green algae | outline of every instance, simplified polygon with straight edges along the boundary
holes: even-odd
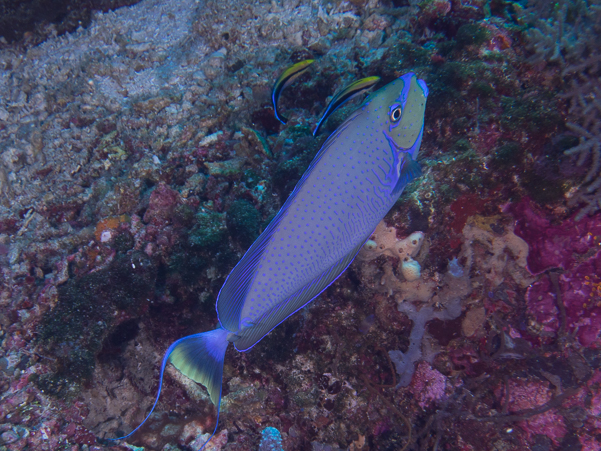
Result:
[[[290,159],[282,162],[277,166],[272,179],[274,186],[279,192],[281,198],[283,202],[292,191],[294,187],[304,172],[308,167],[314,156],[309,152],[305,152]]]
[[[205,162],[204,164],[208,171],[210,175],[215,176],[222,176],[227,177],[237,175],[241,170],[245,162],[242,158],[235,158],[230,160],[225,161],[209,162]]]
[[[259,235],[259,228],[261,220],[261,215],[253,205],[249,201],[242,199],[236,199],[227,211],[226,220],[227,228],[234,240],[239,242],[241,246],[245,249],[249,247]]]
[[[135,244],[135,240],[132,234],[128,231],[120,231],[113,240],[110,246],[117,251],[123,254],[132,249]]]
[[[571,158],[563,153],[568,149],[574,146],[578,143],[578,138],[570,135],[562,135],[545,146],[544,146],[542,155],[538,156],[534,165],[530,168],[524,171],[521,177],[521,182],[530,197],[536,202],[543,205],[549,205],[563,200],[565,195],[576,181],[565,174],[570,172],[566,165],[570,165]]]
[[[455,37],[455,39],[458,48],[462,48],[469,45],[473,45],[477,46],[481,45],[487,41],[490,37],[490,32],[485,28],[478,24],[474,23],[468,23],[460,26]]]
[[[452,111],[454,107],[459,106],[462,112],[465,110],[464,106],[467,102],[465,95],[461,92],[468,87],[468,82],[476,80],[480,83],[492,82],[493,78],[484,63],[480,61],[472,62],[458,62],[450,61],[436,67],[428,78],[428,84],[430,91],[430,95],[428,100],[430,108],[437,109],[444,113],[455,116],[457,114]]]
[[[187,227],[193,225],[195,218],[195,213],[193,209],[189,205],[185,204],[180,204],[175,207],[174,212],[174,216],[173,221],[175,224],[179,224]]]
[[[203,272],[209,265],[210,261],[209,257],[200,252],[188,249],[180,249],[170,257],[168,265],[170,273],[178,275],[182,283],[186,286],[191,286],[199,281]]]
[[[508,141],[499,147],[495,149],[493,160],[493,164],[502,168],[504,168],[515,165],[519,164],[523,155],[520,151],[521,145],[514,141]]]
[[[460,138],[453,143],[450,149],[450,151],[455,152],[461,154],[465,154],[469,152],[473,152],[473,148],[471,144],[468,139],[462,138]]]
[[[516,131],[522,129],[532,132],[550,132],[562,124],[562,120],[557,108],[557,99],[550,93],[527,97],[517,98],[505,96],[501,98],[501,104],[503,111],[500,117],[500,121],[503,127],[511,131]]]
[[[256,187],[259,181],[261,181],[261,177],[253,170],[251,169],[247,169],[243,174],[242,180],[249,189],[252,189]]]
[[[294,143],[299,139],[305,137],[312,137],[312,129],[308,125],[298,124],[300,125],[295,125],[286,130],[286,138]]]
[[[319,140],[313,139],[312,133],[310,127],[294,127],[286,141],[292,144],[282,153],[281,158],[273,173],[272,180],[274,188],[278,193],[282,202],[286,199],[306,170],[317,153],[323,140]]]
[[[95,356],[101,351],[104,341],[109,334],[120,313],[134,318],[141,313],[144,305],[153,294],[156,276],[156,268],[146,254],[139,252],[125,255],[118,254],[107,267],[77,278],[73,278],[58,288],[58,301],[55,307],[44,316],[40,326],[38,340],[41,345],[48,349],[48,353],[55,356],[57,361],[56,374],[43,379],[51,392],[51,386],[57,387],[57,383],[51,381],[63,378],[79,382],[91,378],[95,363]]]
[[[436,194],[441,200],[445,204],[451,203],[453,199],[457,199],[459,191],[448,184],[444,183],[439,186]]]
[[[202,209],[195,217],[195,223],[188,235],[188,246],[182,246],[180,250],[174,254],[170,260],[170,272],[178,274],[184,283],[196,283],[200,278],[203,270],[213,266],[220,272],[229,272],[239,259],[239,255],[231,248],[229,237],[230,231],[226,222],[226,214]]]
[[[565,194],[564,185],[558,181],[555,177],[543,175],[534,171],[527,171],[522,176],[522,183],[528,194],[534,201],[542,205],[549,205],[562,199]]]
[[[425,66],[429,64],[432,52],[420,45],[406,41],[401,41],[398,45],[394,46],[394,54],[390,56],[397,58],[392,61],[400,60],[404,68],[413,68],[417,66]]]
[[[479,98],[488,98],[492,97],[496,95],[495,89],[490,82],[482,81],[475,81],[471,86],[470,91]]]
[[[44,394],[65,398],[70,398],[68,390],[65,388],[73,386],[73,381],[62,375],[55,373],[47,373],[34,378],[32,381],[40,390]]]
[[[194,248],[201,250],[217,250],[222,246],[224,242],[227,243],[227,230],[225,222],[225,215],[212,211],[201,211],[196,216],[196,223],[188,235],[188,243]]]

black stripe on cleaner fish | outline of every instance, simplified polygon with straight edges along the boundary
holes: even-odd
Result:
[[[276,119],[285,125],[289,120],[279,113],[278,108],[278,101],[282,91],[300,76],[307,71],[310,65],[314,63],[314,59],[308,59],[297,63],[286,69],[278,78],[274,84],[272,91],[272,102]]]

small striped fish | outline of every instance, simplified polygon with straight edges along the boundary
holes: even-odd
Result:
[[[169,347],[162,361],[159,390],[148,419],[159,399],[165,367],[169,361],[184,374],[207,388],[212,401],[217,407],[217,421],[221,397],[223,365],[226,349],[230,342],[240,351],[247,351],[284,320],[311,301],[340,276],[353,260],[374,229],[400,196],[407,183],[421,174],[416,159],[422,139],[425,108],[428,91],[426,84],[412,73],[408,73],[372,94],[326,141],[286,202],[277,215],[228,276],[219,294],[216,305],[220,326],[215,330],[182,338]],[[131,436],[140,426],[123,438]]]
[[[272,91],[272,102],[276,119],[285,125],[288,121],[278,110],[278,101],[282,91],[304,73],[308,70],[309,66],[314,63],[315,60],[309,59],[297,63],[286,69],[278,78],[274,84]]]
[[[380,79],[380,77],[372,76],[355,81],[344,88],[332,98],[325,111],[318,123],[313,133],[313,137],[317,135],[322,124],[339,108],[352,99],[371,90],[376,85]]]

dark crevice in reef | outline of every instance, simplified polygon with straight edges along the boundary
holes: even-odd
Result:
[[[41,42],[55,31],[60,35],[68,32],[72,32],[80,26],[86,27],[90,23],[93,11],[100,11],[104,12],[135,4],[140,0],[86,0],[82,1],[72,0],[0,0],[0,36],[10,43],[24,41],[28,43],[37,44]]]

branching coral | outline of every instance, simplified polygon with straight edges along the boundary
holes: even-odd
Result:
[[[526,34],[530,43],[530,49],[534,51],[531,61],[537,63],[558,63],[564,66],[567,61],[575,61],[578,54],[582,55],[590,44],[583,25],[589,21],[588,3],[584,0],[551,2],[531,0],[528,5],[522,12],[522,18],[530,27]]]
[[[601,2],[594,0],[562,1],[555,3],[550,3],[532,0],[523,12],[522,19],[532,27],[526,32],[533,54],[531,62],[541,64],[552,63],[559,64],[562,70],[561,75],[566,84],[561,96],[569,101],[569,115],[566,127],[579,138],[579,143],[566,151],[566,155],[578,155],[577,166],[588,164],[589,168],[580,188],[571,198],[569,202],[570,207],[585,204],[578,214],[578,220],[587,214],[592,214],[601,209],[601,55],[598,51],[598,37],[601,32]]]
[[[575,196],[570,199],[570,205],[576,205],[584,202],[586,206],[579,212],[578,219],[582,218],[585,214],[591,214],[601,209],[601,54],[593,54],[581,64],[570,66],[563,71],[563,75],[571,77],[571,90],[564,96],[570,100],[570,113],[574,121],[566,124],[569,129],[579,137],[579,144],[567,150],[566,155],[578,155],[577,165],[581,166],[587,162],[589,168],[583,182],[584,186]]]

